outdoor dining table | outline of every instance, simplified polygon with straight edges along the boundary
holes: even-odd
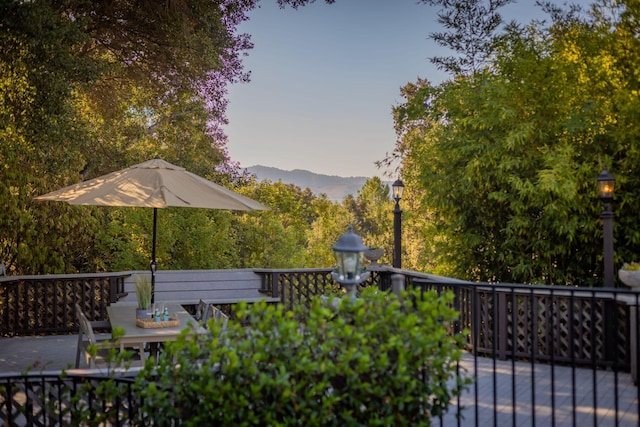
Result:
[[[184,329],[189,328],[194,324],[196,333],[207,333],[207,330],[200,325],[180,304],[165,304],[169,311],[170,317],[179,319],[180,323],[178,326],[174,326],[157,328],[146,328],[138,326],[136,322],[136,307],[132,305],[124,305],[120,306],[116,304],[108,306],[107,310],[112,329],[121,328],[124,330],[124,336],[117,337],[122,351],[126,347],[137,347],[139,350],[139,355],[143,364],[145,360],[145,347],[148,344],[152,350],[157,348],[159,343],[171,341],[175,340]]]

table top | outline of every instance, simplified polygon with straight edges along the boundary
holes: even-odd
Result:
[[[191,327],[190,325],[196,326],[197,333],[207,333],[206,329],[198,325],[198,323],[180,304],[172,304],[166,303],[169,310],[170,317],[177,317],[180,321],[180,325],[175,327],[155,328],[144,328],[136,326],[136,307],[127,305],[121,306],[114,304],[107,307],[107,310],[112,328],[122,328],[126,334],[118,340],[123,344],[133,344],[144,343],[163,342],[175,340],[182,330]]]

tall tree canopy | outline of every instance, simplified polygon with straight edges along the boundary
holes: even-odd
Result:
[[[486,66],[436,86],[423,79],[402,88],[406,101],[394,110],[399,139],[395,154],[403,159],[404,177],[422,190],[422,204],[429,216],[426,251],[431,253],[440,272],[474,280],[599,286],[602,282],[602,234],[599,214],[602,210],[595,179],[603,167],[614,173],[620,188],[616,194],[616,259],[618,263],[640,257],[640,231],[637,226],[640,214],[636,206],[640,190],[637,78],[638,60],[637,18],[640,10],[636,2],[602,0],[584,15],[575,7],[566,11],[547,5],[552,21],[548,27],[537,21],[525,27],[510,24],[488,44],[476,45],[485,55]]]
[[[256,0],[89,1],[79,0],[0,0],[0,180],[0,258],[12,273],[34,273],[94,271],[122,259],[121,254],[104,253],[106,248],[116,251],[133,243],[132,234],[121,228],[124,218],[117,209],[72,208],[60,204],[31,202],[34,196],[85,178],[91,178],[157,156],[179,164],[196,173],[227,185],[237,184],[242,177],[226,152],[226,138],[219,125],[226,123],[227,85],[249,79],[241,64],[242,54],[251,47],[249,35],[237,33],[237,26],[256,5]],[[301,6],[314,0],[277,0],[280,5]]]

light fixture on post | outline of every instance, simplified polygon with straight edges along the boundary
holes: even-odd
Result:
[[[360,237],[353,232],[353,227],[350,225],[347,232],[341,236],[332,248],[337,262],[337,267],[336,271],[332,272],[332,276],[339,284],[343,286],[351,298],[355,298],[356,290],[357,285],[366,280],[370,273],[363,270],[363,259],[364,253],[368,248],[363,243]]]
[[[599,175],[597,180],[599,188],[600,198],[604,204],[604,209],[600,216],[603,221],[603,242],[604,264],[604,286],[614,288],[614,255],[613,232],[613,223],[614,213],[611,206],[615,188],[615,177],[605,169]]]
[[[404,186],[402,180],[398,178],[392,185],[393,197],[395,201],[394,214],[394,244],[393,261],[392,265],[396,268],[401,268],[402,265],[401,258],[402,211],[400,208],[399,202],[403,196]]]
[[[155,259],[155,258],[151,261],[150,265],[151,277],[151,301],[152,305],[155,301],[155,283],[157,267],[157,263]]]

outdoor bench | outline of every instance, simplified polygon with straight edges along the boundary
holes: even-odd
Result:
[[[169,302],[184,305],[197,305],[200,300],[215,304],[234,304],[242,301],[253,303],[264,300],[270,303],[280,302],[280,298],[274,298],[262,291],[262,278],[252,270],[162,270],[156,272],[154,299],[155,303]],[[118,305],[137,304],[134,281],[136,274],[151,274],[146,271],[137,271],[125,280],[125,290],[129,294],[117,302]]]

